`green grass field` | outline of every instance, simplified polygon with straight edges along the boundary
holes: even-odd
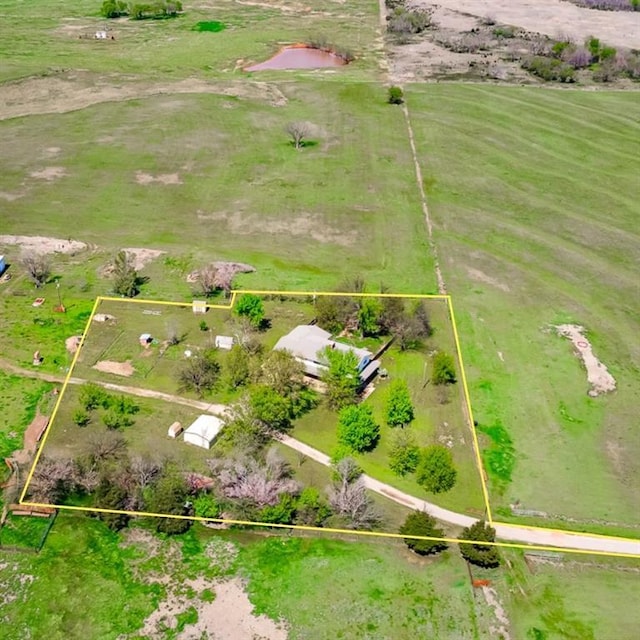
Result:
[[[279,8],[279,3],[256,5],[226,0],[208,6],[193,2],[184,3],[185,13],[176,19],[156,21],[106,20],[99,15],[101,0],[80,0],[72,5],[61,5],[50,0],[35,0],[25,5],[18,0],[7,0],[3,5],[3,21],[7,32],[14,36],[0,50],[0,80],[5,81],[36,75],[57,75],[80,61],[83,69],[93,74],[112,74],[116,68],[122,79],[132,74],[165,81],[186,77],[215,78],[244,77],[243,66],[269,58],[283,44],[305,41],[311,36],[324,34],[332,44],[350,48],[358,58],[355,62],[335,72],[321,73],[324,77],[356,78],[377,77],[381,46],[375,41],[378,21],[377,4],[363,0],[354,0],[346,4],[337,4],[328,0],[314,1],[313,11],[305,11],[303,6]],[[226,24],[226,30],[216,33],[195,31],[197,22],[212,20]],[[96,31],[107,24],[116,40],[99,41],[92,38]],[[318,72],[306,71],[302,74],[318,76]],[[280,71],[279,76],[292,74]],[[264,77],[255,72],[252,77]]]
[[[634,93],[580,92],[448,85],[412,88],[409,104],[425,178],[445,280],[455,300],[474,413],[483,436],[485,462],[491,481],[494,506],[520,501],[521,506],[596,524],[614,523],[637,526],[640,503],[636,487],[640,478],[639,453],[635,416],[640,378],[640,350],[638,346],[638,282],[635,266],[640,256],[637,224],[639,191],[635,168],[640,110]],[[567,321],[584,326],[596,354],[617,380],[617,392],[590,399],[586,374],[568,341],[555,335],[549,326]]]

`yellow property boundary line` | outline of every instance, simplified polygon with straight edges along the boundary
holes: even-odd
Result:
[[[163,305],[190,308],[193,302],[180,302],[97,296],[55,406],[19,499],[19,504],[27,506],[50,507],[65,510],[182,519],[204,522],[213,522],[295,530],[312,531],[400,539],[436,540],[459,545],[459,540],[451,538],[438,538],[418,536],[408,536],[391,533],[277,524],[236,520],[211,519],[194,516],[187,516],[60,505],[52,505],[25,501],[25,497],[51,428],[60,406],[96,311],[102,301],[133,303],[143,305]],[[206,304],[208,309],[230,310],[234,307],[238,294],[283,296],[317,296],[375,298],[429,299],[442,300],[446,302],[452,326],[469,426],[472,433],[477,468],[480,478],[488,523],[493,526],[497,525],[516,528],[523,527],[544,532],[593,537],[611,540],[634,541],[634,538],[629,538],[569,530],[499,522],[493,520],[477,434],[473,414],[452,299],[449,294],[412,294],[294,291],[250,290],[231,290],[231,299],[227,305]],[[620,553],[528,544],[477,541],[477,544],[507,548],[562,552],[592,555],[638,558],[638,554]]]

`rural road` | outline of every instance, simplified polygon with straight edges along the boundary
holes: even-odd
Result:
[[[562,548],[618,554],[640,555],[640,541],[628,538],[617,538],[516,525],[493,523],[497,537],[503,541]],[[367,488],[395,502],[411,509],[426,511],[440,521],[463,527],[471,525],[477,519],[472,517],[445,509],[425,500],[406,493],[364,474],[363,478]],[[227,409],[226,405],[209,403],[146,389],[109,383],[99,383],[103,388],[140,397],[153,398],[195,408],[216,415],[224,415]],[[330,466],[330,456],[290,436],[282,435],[277,439],[283,444],[326,466]],[[43,372],[19,368],[0,358],[0,366],[17,374],[57,383],[64,382],[61,377]],[[70,384],[82,384],[87,381],[79,378],[70,378]]]

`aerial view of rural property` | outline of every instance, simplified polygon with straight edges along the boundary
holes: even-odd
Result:
[[[640,637],[640,1],[633,0],[1,0],[0,5],[0,640],[634,640]]]

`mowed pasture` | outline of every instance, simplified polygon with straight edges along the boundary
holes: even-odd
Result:
[[[189,257],[200,263],[220,259],[248,262],[258,271],[245,279],[253,287],[330,290],[345,276],[363,273],[375,287],[382,282],[396,292],[435,292],[435,280],[402,112],[385,103],[384,87],[362,83],[353,84],[303,82],[264,86],[248,82],[236,91],[250,97],[183,94],[101,104],[71,113],[18,118],[0,123],[5,149],[0,164],[0,190],[3,194],[3,232],[71,237],[113,250],[123,246],[140,246],[165,250],[175,257]],[[315,125],[306,148],[294,150],[284,129],[289,122],[304,120]]]
[[[0,81],[13,80],[40,75],[55,75],[71,68],[80,68],[94,74],[106,74],[113,81],[115,71],[122,80],[129,74],[166,81],[186,77],[216,77],[245,76],[244,67],[268,58],[284,44],[304,42],[312,36],[325,35],[332,45],[349,48],[356,57],[355,62],[339,70],[341,74],[320,72],[323,76],[353,78],[378,77],[380,51],[378,5],[364,0],[337,3],[330,0],[318,0],[308,7],[301,4],[272,1],[251,3],[229,0],[217,2],[183,2],[184,13],[174,19],[133,21],[126,18],[107,20],[100,15],[101,0],[83,0],[62,4],[53,0],[34,0],[25,4],[19,0],[7,0],[3,5],[3,32],[6,36],[0,46]],[[196,24],[207,21],[221,22],[226,28],[218,32],[197,31]],[[95,40],[95,32],[107,28],[107,40]],[[304,75],[318,75],[317,71],[306,71]]]
[[[494,510],[503,519],[509,504],[577,520],[563,526],[605,528],[609,525],[639,526],[640,441],[637,436],[637,400],[640,392],[639,287],[637,268],[640,252],[637,161],[640,135],[640,106],[633,92],[575,92],[519,88],[440,85],[411,88],[408,101],[435,227],[435,238],[447,287],[455,300],[474,413],[482,439]],[[618,382],[616,392],[591,398],[585,369],[567,339],[559,337],[551,325],[573,323],[584,327],[595,354]]]

